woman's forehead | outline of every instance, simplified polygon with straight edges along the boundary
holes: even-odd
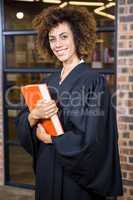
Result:
[[[49,36],[54,36],[58,35],[62,33],[66,33],[64,32],[68,33],[72,32],[71,31],[69,24],[66,22],[61,22],[63,23],[59,23],[57,26],[52,28],[49,32]]]

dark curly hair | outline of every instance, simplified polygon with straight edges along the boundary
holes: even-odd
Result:
[[[58,25],[59,23],[66,22],[70,25],[71,30],[73,33],[76,50],[77,54],[79,58],[83,58],[87,61],[90,61],[92,56],[92,52],[95,46],[96,36],[96,23],[94,18],[92,14],[88,12],[87,8],[83,7],[68,6],[63,8],[58,7],[54,6],[52,6],[48,8],[43,10],[39,15],[37,15],[33,21],[33,28],[37,29],[38,34],[37,39],[37,47],[40,53],[46,58],[47,55],[50,59],[55,57],[50,47],[49,41],[48,34],[50,30]]]

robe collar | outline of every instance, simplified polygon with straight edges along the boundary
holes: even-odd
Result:
[[[68,75],[62,82],[59,86],[59,93],[61,93],[65,91],[66,92],[70,92],[73,87],[74,87],[75,83],[77,84],[77,80],[81,78],[84,74],[90,70],[88,69],[92,66],[90,64],[82,63],[79,64],[74,68],[72,70]],[[60,78],[59,76],[59,80],[60,82]]]

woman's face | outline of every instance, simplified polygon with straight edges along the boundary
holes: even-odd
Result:
[[[49,39],[50,47],[54,54],[60,61],[64,63],[72,59],[78,58],[77,57],[76,50],[74,41],[73,34],[70,28],[68,23],[66,22],[62,22],[64,23],[61,23],[54,28],[53,27],[49,33]]]

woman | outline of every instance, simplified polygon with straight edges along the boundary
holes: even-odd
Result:
[[[36,176],[36,200],[43,200],[103,200],[108,196],[114,196],[121,195],[122,191],[121,177],[117,141],[117,133],[116,122],[113,109],[111,105],[110,95],[104,77],[91,69],[90,64],[85,63],[85,59],[90,59],[96,38],[95,32],[96,26],[93,16],[84,8],[68,7],[63,8],[51,7],[41,12],[34,20],[34,26],[38,31],[38,47],[41,53],[48,56],[55,57],[62,63],[63,67],[61,74],[57,73],[53,75],[43,82],[47,83],[52,96],[55,98],[49,101],[40,100],[33,111],[29,112],[27,108],[18,116],[18,134],[22,145],[33,157]],[[58,112],[64,131],[64,135],[52,137],[42,130],[38,120],[49,118]]]

